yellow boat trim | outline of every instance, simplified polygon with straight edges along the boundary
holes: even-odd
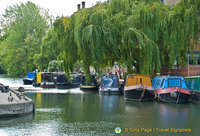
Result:
[[[81,86],[81,88],[93,88],[98,86],[83,86],[85,85]]]

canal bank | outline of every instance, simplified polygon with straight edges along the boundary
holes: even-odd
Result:
[[[35,108],[34,106],[34,102],[29,98],[23,94],[14,90],[10,89],[9,90],[9,86],[4,86],[4,85],[0,83],[0,113],[0,117],[9,116],[19,115],[26,114],[34,112]]]

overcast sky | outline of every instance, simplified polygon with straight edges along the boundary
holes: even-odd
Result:
[[[69,16],[74,13],[77,9],[77,4],[79,4],[82,2],[80,1],[85,1],[86,3],[86,8],[89,7],[90,7],[96,4],[96,2],[100,1],[102,2],[107,0],[1,0],[0,1],[0,14],[4,13],[6,7],[11,6],[15,4],[19,4],[20,2],[27,3],[25,2],[30,1],[34,3],[40,7],[42,8],[49,9],[50,14],[52,14],[55,18],[57,15],[62,16],[60,15]]]

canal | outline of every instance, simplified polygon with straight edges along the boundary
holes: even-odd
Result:
[[[190,103],[186,104],[171,104],[152,102],[143,102],[125,101],[123,95],[99,95],[98,92],[88,92],[90,91],[83,92],[77,88],[67,90],[47,89],[35,88],[29,85],[27,86],[22,85],[22,80],[23,79],[13,79],[0,76],[0,83],[2,83],[16,89],[21,86],[23,86],[26,90],[26,95],[32,99],[35,103],[36,108],[35,113],[23,116],[8,118],[0,118],[0,136],[25,136],[23,135],[31,136],[39,136],[80,135],[89,135],[93,136],[100,135],[105,136],[109,135],[133,135],[137,136],[150,135],[166,136],[171,135],[188,136],[186,135],[198,136],[200,133],[200,104],[194,104]],[[121,134],[116,134],[115,130],[116,126],[121,128]]]

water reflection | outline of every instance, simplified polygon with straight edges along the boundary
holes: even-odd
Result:
[[[168,104],[159,104],[159,110],[160,115],[159,116],[161,117],[159,117],[163,123],[167,123],[171,120],[175,121],[179,121],[182,125],[185,124],[187,124],[187,120],[189,119],[187,119],[189,112],[189,107],[184,105]]]
[[[151,101],[149,102],[125,101],[123,95],[101,95],[97,92],[86,91],[82,92],[79,88],[67,90],[63,90],[51,89],[43,89],[33,88],[33,91],[28,87],[25,94],[34,101],[36,106],[35,117],[30,115],[22,117],[10,118],[4,119],[0,118],[0,135],[115,135],[114,129],[119,125],[122,129],[127,128],[191,128],[194,136],[200,134],[199,124],[200,126],[200,116],[198,116],[200,112],[200,105],[188,104],[182,104],[178,105],[174,104],[159,103]],[[154,133],[150,135],[177,135],[173,133]],[[148,135],[139,133],[135,134],[122,132],[122,135]],[[7,79],[3,82],[13,82]],[[5,79],[0,78],[0,82]],[[181,133],[181,135],[187,135],[187,133],[185,134]],[[12,86],[12,83],[7,85]]]
[[[120,104],[119,103],[120,96],[118,95],[100,95],[100,101],[101,107],[100,105],[102,112],[107,112],[111,113],[116,112],[117,109]]]
[[[21,116],[9,117],[4,118],[0,118],[0,128],[3,127],[16,126],[21,124],[28,123],[32,122],[34,120],[35,114],[33,113],[25,115]]]

